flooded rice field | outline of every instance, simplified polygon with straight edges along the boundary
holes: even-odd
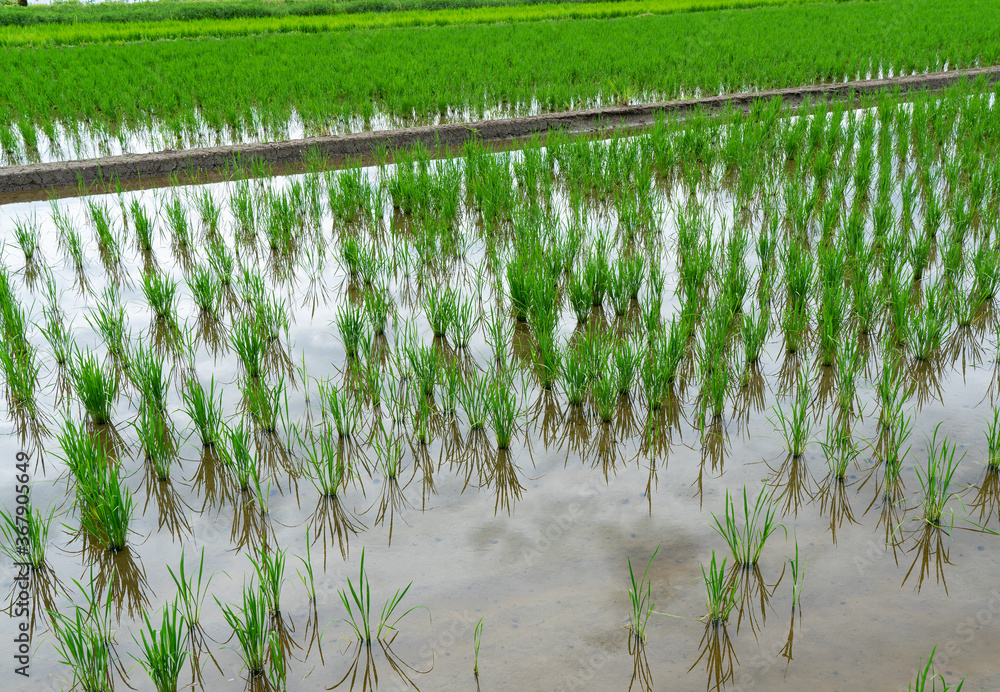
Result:
[[[547,144],[499,154],[471,144],[455,159],[431,160],[424,151],[396,152],[395,163],[270,178],[238,170],[230,182],[0,206],[3,267],[0,300],[6,406],[0,475],[6,540],[0,579],[10,598],[0,656],[31,676],[8,675],[10,689],[575,690],[908,689],[922,672],[974,690],[1000,687],[995,652],[1000,641],[998,343],[1000,120],[991,94],[958,93],[902,104],[885,95],[860,111],[818,104],[796,119],[765,103],[747,115],[660,122],[646,134],[595,142],[550,136]]]

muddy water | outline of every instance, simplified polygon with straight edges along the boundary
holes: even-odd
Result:
[[[472,435],[463,421],[438,420],[430,445],[407,444],[398,485],[383,480],[367,448],[358,450],[358,476],[334,505],[322,502],[312,484],[281,469],[286,434],[260,439],[265,468],[274,470],[266,517],[226,484],[220,463],[191,440],[182,444],[169,483],[157,483],[144,467],[133,429],[138,403],[120,397],[113,424],[125,447],[120,454],[137,504],[130,547],[114,558],[83,553],[72,491],[54,436],[20,442],[9,419],[0,431],[0,484],[7,507],[14,501],[14,455],[24,447],[36,456],[34,504],[60,507],[49,554],[59,586],[39,584],[30,680],[6,677],[10,689],[67,689],[72,675],[61,665],[43,615],[45,594],[61,610],[84,600],[74,583],[110,585],[117,622],[116,651],[134,689],[153,689],[136,661],[140,613],[154,611],[175,598],[170,574],[184,551],[189,568],[204,547],[206,572],[214,574],[202,617],[208,650],[181,677],[199,689],[237,690],[247,687],[235,643],[216,603],[237,603],[254,573],[248,556],[263,540],[288,549],[280,628],[289,657],[289,690],[374,688],[436,690],[809,689],[824,690],[904,690],[935,645],[938,671],[972,689],[1000,689],[995,655],[1000,639],[1000,584],[996,537],[972,529],[965,517],[1000,530],[1000,486],[984,469],[986,419],[998,390],[992,313],[969,333],[959,331],[932,367],[913,370],[912,381],[928,396],[911,398],[915,433],[899,502],[883,503],[880,470],[866,447],[843,485],[831,480],[821,450],[814,444],[801,460],[789,460],[771,421],[774,403],[787,401],[790,366],[776,332],[751,388],[736,391],[726,415],[705,441],[692,422],[697,387],[678,387],[678,406],[655,420],[664,436],[651,446],[645,439],[646,408],[638,394],[623,402],[609,426],[530,385],[519,394],[527,415],[509,453],[497,451],[490,435]],[[738,572],[742,604],[723,630],[706,629],[702,566],[727,546],[712,528],[712,513],[722,514],[725,491],[756,493],[764,484],[776,494],[782,528],[768,541],[757,571]],[[332,321],[349,285],[330,248],[317,305],[308,300],[305,274],[270,284],[294,307],[288,349],[294,363],[305,361],[309,377],[339,379],[345,356]],[[99,339],[84,317],[110,279],[89,237],[86,294],[74,286],[80,277],[65,265],[45,204],[3,207],[4,263],[15,272],[24,264],[11,239],[14,219],[36,212],[44,229],[43,248],[80,346],[98,349]],[[919,522],[920,487],[912,466],[926,460],[926,438],[937,423],[965,456],[955,478],[962,491],[949,505],[957,518],[950,537]],[[336,592],[357,576],[363,548],[376,606],[411,581],[404,607],[423,606],[403,619],[390,646],[357,647]],[[640,570],[659,545],[649,573],[656,612],[649,620],[646,646],[634,652],[628,629],[628,558]],[[201,380],[222,382],[225,412],[236,416],[240,399],[236,359],[225,347],[217,356],[201,343],[193,365]],[[127,250],[120,284],[133,333],[145,335],[150,325],[136,256]],[[289,370],[289,418],[303,427],[318,417],[317,389]],[[873,346],[858,398],[867,414],[854,430],[859,440],[877,438],[874,380],[880,368]],[[57,368],[43,357],[41,406],[55,427],[67,410],[78,421],[82,411],[57,400]],[[789,558],[797,541],[806,558],[801,607],[793,613]],[[309,527],[316,580],[315,606],[298,575]],[[191,430],[177,389],[185,362],[174,366],[171,417],[178,430]],[[14,281],[31,316],[41,320],[42,293],[17,274]],[[164,236],[155,251],[161,270],[180,281],[182,273]],[[15,620],[4,620],[0,659],[12,661]],[[401,319],[414,319],[426,344],[431,340],[426,319],[400,299]],[[484,621],[478,681],[473,675],[473,629]],[[469,352],[482,368],[491,353],[480,331]],[[83,200],[62,202],[88,238]],[[668,255],[665,315],[672,315],[675,263]],[[179,318],[195,324],[195,307],[182,283]],[[154,212],[164,195],[129,192]],[[816,367],[811,388],[821,396],[830,374]],[[412,280],[398,277],[391,286],[398,297],[413,291]],[[831,405],[815,407],[814,433],[819,435]],[[561,332],[569,336],[576,321],[564,310]],[[12,588],[14,574],[4,557],[3,587]],[[477,266],[485,248],[473,244],[468,264]],[[243,261],[267,266],[265,251]],[[47,354],[37,327],[28,337]]]

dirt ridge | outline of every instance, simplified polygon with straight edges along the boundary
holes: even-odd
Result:
[[[800,105],[804,100],[819,98],[836,99],[898,89],[905,93],[943,89],[967,80],[986,79],[990,84],[1000,81],[1000,65],[881,79],[870,79],[731,94],[709,97],[551,113],[530,116],[305,138],[267,143],[243,143],[231,145],[101,157],[92,159],[9,166],[0,168],[0,204],[5,202],[3,193],[15,193],[76,186],[81,181],[87,185],[114,179],[122,182],[173,175],[204,174],[231,167],[235,157],[262,159],[274,167],[300,162],[312,147],[328,159],[371,155],[379,145],[390,150],[422,144],[429,147],[458,147],[474,137],[488,143],[527,137],[559,129],[576,132],[621,126],[635,126],[650,122],[658,115],[680,114],[698,109],[713,111],[728,108],[748,108],[759,99],[781,98],[786,106]]]

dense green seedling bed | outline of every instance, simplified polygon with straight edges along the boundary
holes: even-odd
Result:
[[[30,159],[33,150],[66,132],[65,138],[123,139],[161,134],[174,149],[194,141],[287,136],[291,122],[300,123],[307,134],[382,126],[439,118],[451,120],[690,96],[991,64],[999,58],[1000,28],[978,18],[1000,10],[1000,0],[960,0],[946,5],[919,0],[828,4],[601,20],[363,31],[111,45],[11,49],[0,54],[0,150]]]

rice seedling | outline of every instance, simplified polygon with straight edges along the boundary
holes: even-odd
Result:
[[[2,537],[0,551],[16,564],[27,564],[34,571],[42,570],[46,563],[46,553],[51,525],[55,515],[54,507],[46,514],[33,507],[30,502],[18,505],[15,511],[9,512],[4,508],[0,510],[0,533]],[[27,474],[19,474],[18,483],[27,478]],[[18,488],[27,488],[30,492],[30,486],[22,483]]]
[[[367,646],[371,646],[373,640],[384,640],[391,632],[396,632],[396,625],[404,618],[415,610],[422,609],[428,610],[425,606],[416,606],[396,616],[396,611],[411,586],[412,582],[401,589],[397,589],[394,595],[385,602],[378,617],[377,628],[371,602],[372,597],[370,583],[365,567],[365,552],[363,548],[357,585],[348,577],[348,589],[338,589],[338,593],[347,613],[347,618],[341,620],[350,626],[358,640]]]
[[[742,331],[742,339],[744,350],[744,359],[747,364],[753,364],[760,360],[767,337],[769,325],[769,312],[765,307],[758,312],[751,312],[743,316]]]
[[[261,381],[255,381],[244,382],[240,384],[241,391],[243,395],[245,409],[251,419],[262,432],[273,433],[277,431],[283,403],[287,406],[287,393],[284,385],[284,381],[282,377],[272,388]]]
[[[148,273],[143,275],[143,292],[156,320],[170,324],[176,323],[177,313],[177,282],[157,273]]]
[[[706,617],[710,625],[716,628],[725,625],[732,610],[738,602],[736,591],[738,583],[736,580],[727,580],[725,569],[727,558],[722,559],[721,565],[717,563],[714,549],[707,573],[703,564],[701,568],[707,592],[707,613]]]
[[[217,397],[215,380],[212,376],[207,390],[194,376],[186,379],[181,392],[187,414],[196,428],[203,447],[212,447],[221,440],[222,416],[221,391]]]
[[[848,339],[841,347],[836,362],[835,374],[838,390],[838,397],[841,410],[846,413],[852,410],[857,389],[856,381],[858,369],[860,365],[860,351],[857,339]]]
[[[178,688],[178,680],[187,658],[188,625],[183,616],[179,615],[176,600],[172,605],[168,605],[163,608],[162,618],[159,629],[154,627],[147,614],[143,611],[143,621],[146,627],[140,630],[142,657],[135,657],[148,674],[157,692],[176,692]]]
[[[215,597],[216,602],[222,611],[224,617],[236,636],[244,666],[252,679],[264,675],[266,671],[265,664],[270,647],[268,608],[267,598],[252,585],[244,586],[242,607],[224,605]]]
[[[175,195],[165,206],[165,211],[167,223],[169,228],[174,246],[183,251],[190,247],[191,243],[191,235],[186,208],[180,197]]]
[[[640,354],[637,346],[632,340],[621,340],[612,351],[612,361],[615,387],[618,395],[629,395],[636,381],[636,371],[639,364]]]
[[[435,386],[438,381],[442,366],[440,352],[436,348],[423,345],[416,342],[415,337],[411,335],[411,343],[403,347],[420,394],[424,397],[433,397]]]
[[[595,407],[600,418],[603,422],[607,423],[612,421],[617,401],[617,387],[615,378],[608,376],[598,378],[593,382],[591,387],[594,397]]]
[[[795,545],[795,557],[789,559],[789,565],[791,569],[792,577],[792,609],[794,610],[799,607],[802,585],[804,579],[805,569],[805,556],[800,554],[799,545],[796,538]]]
[[[349,458],[345,456],[337,443],[329,433],[322,433],[317,440],[314,436],[308,445],[300,441],[304,450],[307,468],[306,473],[309,479],[321,494],[326,497],[336,497],[352,474],[351,464]]]
[[[366,345],[367,337],[362,311],[349,303],[339,307],[336,319],[337,325],[345,351],[346,356],[350,359],[356,358],[362,346]]]
[[[633,635],[639,643],[645,643],[645,630],[648,620],[654,609],[655,605],[651,595],[651,580],[647,577],[652,563],[658,553],[659,547],[658,545],[648,562],[641,579],[637,581],[629,557],[627,561],[631,582],[629,591],[630,609],[630,625]]]
[[[218,230],[221,213],[221,206],[216,200],[209,189],[205,189],[196,199],[196,207],[202,222],[206,230],[209,235],[215,234]]]
[[[153,224],[147,213],[145,208],[138,199],[133,199],[130,205],[130,209],[133,229],[138,249],[145,253],[152,252],[152,242]]]
[[[735,504],[727,489],[725,499],[725,517],[723,521],[713,513],[714,528],[726,542],[730,549],[736,564],[747,570],[757,564],[766,541],[780,526],[775,521],[776,508],[771,498],[766,496],[766,486],[762,488],[752,509],[749,505],[746,486],[743,490],[742,525],[741,527]]]
[[[586,324],[589,320],[592,309],[592,299],[591,286],[581,272],[576,272],[571,275],[567,284],[569,300],[580,324]]]
[[[208,267],[200,266],[194,269],[186,279],[188,286],[195,304],[203,315],[217,316],[223,295],[221,283],[213,276],[212,272]]]
[[[129,347],[131,339],[131,334],[126,325],[125,307],[118,290],[110,286],[103,294],[96,307],[96,314],[92,311],[87,314],[87,321],[102,337],[109,354],[122,369],[127,369],[129,362]]]
[[[123,485],[118,465],[112,464],[99,475],[84,482],[83,492],[86,498],[85,506],[81,511],[81,525],[93,538],[101,542],[110,552],[119,552],[125,548],[130,528],[131,518],[136,504],[129,489]]]
[[[391,298],[387,286],[375,283],[372,288],[365,293],[364,311],[368,319],[369,325],[374,335],[384,335],[389,313],[392,308]]]
[[[26,263],[31,263],[39,252],[41,233],[36,218],[27,219],[18,217],[15,221],[14,235],[17,242],[22,251]]]
[[[403,455],[402,441],[397,438],[395,439],[386,431],[380,418],[379,422],[381,435],[373,434],[373,442],[379,464],[386,479],[395,479],[398,474]]]
[[[215,575],[211,574],[206,577],[205,572],[205,548],[203,547],[198,565],[189,575],[185,569],[185,554],[183,550],[177,572],[167,565],[167,569],[177,589],[177,610],[182,611],[185,623],[192,629],[200,628],[201,611],[212,580]]]
[[[940,692],[961,692],[964,686],[965,679],[964,678],[955,686],[949,685],[943,675],[937,673],[933,664],[933,660],[936,652],[936,644],[932,649],[925,665],[918,669],[917,677],[915,682],[908,686],[908,692],[939,692],[938,683],[941,683]]]
[[[988,422],[988,427],[986,432],[987,444],[987,467],[992,471],[1000,470],[1000,408],[994,407],[993,414],[994,412],[993,420]]]
[[[106,263],[110,265],[119,264],[121,257],[121,249],[119,240],[113,227],[108,208],[101,204],[91,201],[87,202],[90,218],[96,230],[99,249]]]
[[[957,444],[950,444],[946,435],[939,445],[938,436],[941,423],[937,423],[932,436],[927,442],[927,466],[922,470],[918,465],[914,468],[923,492],[922,507],[925,521],[932,526],[941,526],[941,520],[947,503],[956,493],[950,489],[954,475],[960,462],[964,459],[965,453],[956,460]]]
[[[799,373],[795,397],[790,409],[790,414],[786,413],[780,402],[776,403],[773,409],[778,422],[771,421],[775,426],[775,430],[781,433],[787,449],[793,458],[801,457],[809,441],[811,429],[811,417],[808,410],[811,397],[808,381],[808,377]]]
[[[278,692],[286,692],[287,688],[287,665],[281,647],[277,632],[272,630],[269,635],[270,668],[267,673],[267,677],[270,688]]]
[[[457,413],[459,400],[463,381],[461,367],[457,359],[444,363],[441,369],[441,383],[442,387],[441,406],[442,410],[445,414],[454,415]]]
[[[252,480],[257,477],[257,460],[251,450],[248,434],[241,420],[236,427],[228,429],[225,433],[226,441],[226,447],[223,451],[223,457],[227,466],[233,474],[239,488],[243,491],[250,490]]]
[[[253,298],[252,309],[252,321],[256,329],[267,343],[279,340],[283,335],[287,339],[291,324],[286,301],[273,296],[258,295]]]
[[[479,667],[478,662],[483,629],[484,617],[481,617],[477,623],[473,633],[474,645],[474,667],[473,671],[476,678],[478,678]]]
[[[444,337],[454,321],[457,308],[455,293],[448,287],[442,288],[432,284],[426,290],[423,300],[423,307],[435,337]]]
[[[485,380],[478,370],[474,370],[461,384],[460,397],[463,410],[470,429],[475,430],[483,429],[486,424],[489,408],[489,399]]]
[[[256,572],[259,584],[269,610],[272,615],[280,614],[280,593],[284,582],[285,550],[269,552],[262,552],[258,555],[258,559],[253,561],[253,566]]]
[[[159,481],[168,481],[170,464],[174,452],[172,438],[168,423],[163,414],[159,410],[148,408],[142,408],[136,425],[137,435],[146,459],[151,463]]]
[[[71,378],[78,397],[91,421],[97,425],[103,425],[111,420],[114,403],[118,393],[118,382],[115,374],[106,370],[99,364],[96,356],[89,351],[84,353],[78,352],[71,370]]]
[[[165,413],[170,377],[170,373],[164,370],[164,359],[139,341],[130,359],[129,375],[141,397],[142,408],[158,413]]]
[[[72,688],[90,692],[105,692],[112,689],[112,666],[114,661],[112,651],[103,628],[95,620],[95,616],[79,606],[73,606],[73,617],[57,612],[52,612],[52,626],[56,638],[55,645],[61,664],[69,667],[72,672]]]
[[[456,298],[450,327],[450,336],[455,346],[463,349],[468,347],[477,329],[482,318],[482,313],[476,301],[471,298],[466,299]]]
[[[922,312],[914,314],[910,329],[914,358],[925,361],[930,360],[938,350],[948,331],[948,326],[946,312],[941,295],[941,289],[937,286],[929,286],[925,292],[925,300]]]
[[[249,320],[241,319],[233,325],[230,335],[230,343],[240,362],[246,376],[251,380],[259,380],[263,370],[265,347],[264,339],[259,332]]]
[[[832,418],[828,418],[825,442],[820,443],[826,457],[827,463],[831,473],[836,479],[842,482],[845,480],[849,466],[857,457],[860,453],[851,436],[846,424],[835,423]]]
[[[69,365],[74,349],[74,341],[72,336],[71,327],[56,315],[46,310],[46,322],[41,331],[51,349],[54,362],[61,368]]]
[[[36,359],[36,351],[32,346],[17,348],[0,349],[0,371],[3,375],[6,386],[6,392],[9,410],[22,412],[26,414],[32,419],[36,419],[39,413],[35,394],[37,389],[40,367]]]
[[[515,393],[512,391],[511,384],[504,375],[498,375],[488,386],[487,398],[488,414],[488,421],[493,432],[499,449],[509,449],[511,438],[516,429],[517,416],[519,412]]]

